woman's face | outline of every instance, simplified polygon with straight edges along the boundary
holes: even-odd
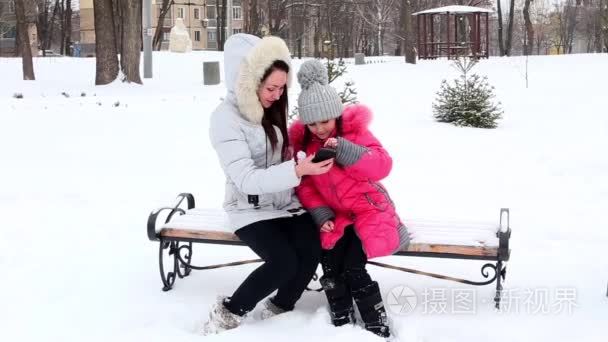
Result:
[[[258,97],[264,109],[265,108],[270,108],[274,102],[278,100],[284,92],[287,81],[287,73],[278,69],[276,69],[270,73],[270,74],[262,83],[257,91]]]
[[[331,120],[317,122],[307,125],[311,132],[318,138],[322,140],[328,139],[336,127],[336,119],[329,119]]]

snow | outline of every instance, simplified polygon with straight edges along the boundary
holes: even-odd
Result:
[[[176,55],[162,52],[154,54],[154,78],[141,86],[117,84],[94,87],[95,59],[35,58],[37,82],[22,82],[19,59],[0,58],[0,194],[1,232],[0,333],[4,341],[199,341],[203,338],[216,341],[264,341],[288,338],[292,341],[380,341],[358,327],[331,327],[324,297],[317,293],[305,293],[293,312],[263,322],[256,318],[257,310],[240,329],[207,338],[198,333],[217,294],[230,294],[256,265],[193,272],[187,279],[178,279],[173,290],[162,293],[158,267],[158,246],[147,239],[144,226],[151,210],[171,203],[179,192],[193,192],[200,208],[220,208],[223,197],[223,175],[207,137],[209,115],[224,93],[223,85],[202,86],[202,61],[222,59],[217,52],[200,52]],[[461,128],[433,122],[431,105],[442,79],[458,77],[445,59],[406,66],[401,57],[385,57],[386,63],[351,66],[345,80],[354,79],[359,98],[376,112],[372,129],[394,158],[394,169],[385,184],[404,219],[499,222],[499,208],[510,207],[512,235],[502,312],[493,310],[494,285],[477,287],[369,266],[372,276],[379,281],[399,341],[606,341],[608,260],[602,253],[608,242],[606,209],[608,205],[608,117],[604,108],[608,61],[605,54],[538,57],[529,58],[529,88],[525,87],[525,57],[484,59],[473,71],[488,76],[506,113],[496,130]],[[479,271],[484,262],[406,257],[388,257],[378,261],[473,280],[484,280]],[[196,245],[192,262],[201,265],[256,258],[246,247]],[[404,303],[413,298],[418,305],[409,313]],[[288,91],[294,105],[298,88]],[[397,296],[410,290],[414,297]]]
[[[498,223],[494,224],[490,223],[469,222],[420,220],[407,219],[402,221],[407,227],[413,244],[424,244],[428,245],[441,244],[465,246],[486,246],[498,247],[497,233],[500,228]],[[227,233],[220,235],[232,237],[228,217],[222,209],[195,208],[185,211],[184,215],[174,215],[170,221],[161,226],[157,225],[156,228],[180,229],[198,231],[209,231]],[[161,216],[157,217],[157,221],[166,219],[170,213],[166,212]],[[414,247],[409,250],[416,250]]]
[[[447,6],[431,9],[426,10],[414,13],[412,15],[428,14],[447,13],[493,13],[493,10],[479,7],[467,6],[455,5]]]

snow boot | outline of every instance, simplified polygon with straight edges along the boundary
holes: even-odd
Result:
[[[353,291],[352,294],[364,324],[365,329],[379,336],[386,338],[390,337],[390,331],[387,314],[384,306],[379,287],[377,282],[373,281],[372,283],[362,288]]]
[[[320,281],[327,298],[329,304],[331,321],[334,326],[341,326],[349,323],[354,322],[354,317],[353,300],[350,291],[343,280],[339,278],[331,278],[322,277]]]
[[[269,319],[270,318],[283,313],[288,312],[275,304],[273,303],[272,298],[268,298],[264,301],[263,305],[264,307],[261,312],[261,320]]]
[[[217,301],[213,306],[209,314],[209,320],[204,324],[203,333],[205,335],[216,334],[221,332],[227,330],[233,329],[237,327],[241,324],[245,317],[246,316],[239,316],[229,311],[224,305],[225,301],[229,301],[228,297],[222,296],[218,296]]]

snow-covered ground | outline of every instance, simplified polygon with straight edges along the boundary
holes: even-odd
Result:
[[[223,85],[202,86],[202,61],[222,59],[217,52],[183,54],[155,53],[155,77],[143,86],[124,85],[94,86],[95,59],[35,58],[37,82],[22,82],[20,60],[0,58],[0,335],[3,341],[198,341],[203,338],[220,341],[270,341],[288,339],[295,341],[372,341],[380,339],[356,327],[331,327],[324,297],[317,293],[306,293],[293,312],[261,322],[254,315],[239,329],[207,338],[198,332],[217,293],[230,294],[255,265],[199,272],[177,281],[172,292],[162,292],[158,269],[158,246],[146,238],[145,223],[151,209],[170,203],[178,192],[192,192],[201,207],[220,207],[223,196],[223,176],[208,140],[208,118],[224,91]],[[462,128],[433,122],[431,105],[442,79],[458,76],[447,61],[424,61],[408,66],[399,58],[383,57],[384,63],[350,66],[346,79],[355,80],[360,100],[375,111],[374,131],[394,157],[394,171],[385,182],[403,217],[447,220],[498,221],[499,207],[511,208],[512,256],[508,264],[502,313],[493,309],[494,286],[473,287],[369,266],[372,274],[380,283],[399,341],[606,341],[608,317],[608,259],[604,253],[608,242],[608,114],[606,104],[607,54],[529,58],[529,89],[525,87],[525,58],[493,58],[481,62],[474,71],[488,76],[506,113],[497,130]],[[402,266],[481,281],[481,262],[390,257],[382,259]],[[196,245],[194,252],[195,265],[252,258],[253,254],[243,247]],[[414,292],[417,305],[411,313],[398,313],[406,307],[391,299],[405,287]],[[290,90],[292,105],[298,93],[297,85]]]

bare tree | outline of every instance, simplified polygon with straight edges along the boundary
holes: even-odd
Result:
[[[563,53],[572,53],[573,44],[578,20],[578,12],[579,8],[578,3],[574,0],[567,0],[563,3],[555,3],[555,13],[556,23],[555,27],[556,31],[556,36],[555,45],[559,54],[560,48]]]
[[[142,43],[141,39],[142,35],[142,0],[121,0],[122,23],[121,28],[122,35],[121,39],[120,60],[121,69],[124,75],[124,82],[132,82],[142,84],[140,73],[140,56]]]
[[[602,44],[604,52],[608,52],[608,0],[601,0],[600,5],[601,16],[602,38],[603,43],[599,42]]]
[[[533,22],[534,28],[534,39],[537,52],[537,55],[546,54],[552,45],[551,38],[551,16],[549,4],[543,1],[533,1],[531,4],[531,19]]]
[[[37,32],[36,28],[37,12],[35,0],[15,0],[15,12],[17,20],[18,30],[18,38],[22,60],[23,80],[35,80],[35,77],[32,58],[32,49],[30,37],[30,32]]]
[[[156,28],[153,40],[153,46],[155,50],[160,51],[161,47],[164,22],[166,15],[169,11],[174,2],[173,0],[163,0],[161,5],[158,19],[158,23]]]
[[[528,55],[532,54],[534,42],[534,30],[530,15],[530,4],[532,0],[524,0],[523,16],[525,24],[526,32],[525,38],[524,55]]]
[[[258,0],[248,0],[248,6],[244,8],[244,32],[256,35],[260,35],[260,14],[258,8]]]
[[[383,42],[384,42],[383,35],[386,29],[386,26],[392,21],[392,17],[396,11],[396,0],[370,0],[364,1],[354,2],[360,18],[369,25],[370,29],[374,29],[376,36],[375,44],[376,54],[381,55],[384,53],[384,49]]]
[[[226,17],[227,13],[226,9],[227,5],[227,1],[225,0],[215,0],[216,15],[216,19],[217,23],[216,25],[217,51],[223,51],[226,38]],[[220,1],[222,2],[220,6]]]
[[[94,18],[96,41],[96,85],[102,85],[110,83],[116,79],[119,69],[114,30],[114,21],[112,5],[112,0],[94,0]]]
[[[267,10],[268,28],[271,35],[280,36],[282,35],[283,31],[287,26],[286,19],[286,10],[287,0],[267,0]]]
[[[65,55],[72,55],[70,50],[72,43],[71,39],[72,29],[72,4],[71,0],[66,0],[65,4],[64,21],[65,28],[64,33],[63,40],[64,38],[64,43],[65,51],[60,52]]]
[[[121,3],[124,0],[112,0],[112,13],[114,24],[114,38],[117,52],[120,52],[122,45],[121,41],[123,36],[122,29],[123,21],[123,17],[122,13],[123,11],[123,7]]]
[[[40,41],[43,55],[46,56],[46,50],[50,49],[53,38],[54,30],[57,25],[56,18],[58,18],[61,8],[61,0],[43,0],[38,2],[39,4],[38,29]],[[51,4],[55,3],[52,6],[52,12],[51,9]],[[60,51],[61,54],[64,51]],[[63,25],[61,23],[59,26]]]
[[[413,40],[414,33],[412,27],[412,17],[411,4],[410,0],[401,0],[400,7],[400,19],[401,37],[398,37],[402,40],[401,44],[405,58],[406,63],[416,64],[416,56],[414,48],[414,38]]]
[[[507,31],[507,36],[505,46],[505,54],[510,56],[511,55],[511,51],[513,38],[513,26],[514,22],[515,4],[515,0],[508,0],[510,1],[509,6],[509,11]]]

